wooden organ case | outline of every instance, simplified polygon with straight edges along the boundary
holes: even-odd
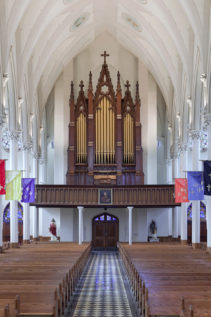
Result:
[[[95,94],[93,93],[92,79],[92,75],[90,71],[89,77],[88,96],[85,96],[83,81],[80,82],[80,89],[76,103],[74,99],[73,82],[71,82],[70,107],[69,139],[68,156],[68,170],[66,176],[67,185],[106,185],[110,186],[121,185],[140,185],[144,183],[143,165],[141,139],[140,106],[139,90],[138,81],[136,85],[136,94],[134,103],[131,95],[129,82],[127,81],[125,86],[126,90],[123,98],[120,82],[120,75],[118,71],[117,76],[117,88],[115,93],[111,80],[106,58],[109,54],[103,53],[104,60],[98,81]]]

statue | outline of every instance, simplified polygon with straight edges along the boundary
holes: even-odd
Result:
[[[56,222],[54,218],[51,220],[51,221],[49,229],[49,231],[51,234],[51,240],[49,241],[57,241],[56,230]]]
[[[159,239],[157,237],[157,226],[155,221],[153,220],[152,220],[149,227],[151,236],[152,237],[148,240],[151,242],[159,242]]]

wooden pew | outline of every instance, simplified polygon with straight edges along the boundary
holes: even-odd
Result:
[[[8,250],[6,254],[2,255],[0,260],[4,259],[0,268],[0,301],[9,298],[14,298],[14,294],[19,294],[21,303],[20,306],[20,314],[29,316],[32,315],[42,315],[59,317],[63,315],[79,278],[90,253],[90,245],[79,246],[75,244],[60,244],[51,245],[53,244],[27,245],[17,250]]]
[[[170,316],[178,316],[182,313],[189,317],[191,313],[195,316],[211,316],[211,307],[210,303],[211,295],[211,270],[210,261],[211,257],[200,250],[193,250],[189,247],[184,247],[174,244],[158,244],[154,245],[146,244],[135,244],[131,246],[119,244],[119,250],[123,261],[136,299],[141,313],[147,317],[155,315]],[[187,299],[187,306],[193,305],[190,312],[188,307],[185,310],[181,308],[181,294]]]

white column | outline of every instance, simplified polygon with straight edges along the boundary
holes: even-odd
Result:
[[[206,196],[207,205],[206,206],[206,212],[207,230],[207,249],[211,254],[211,196]],[[205,117],[206,124],[207,124],[208,142],[208,160],[211,160],[211,114],[207,114]]]
[[[38,208],[36,207],[31,207],[32,209],[32,235],[34,240],[37,240],[38,238]],[[36,153],[34,153],[33,158],[33,177],[35,178],[35,182],[38,183],[38,154]]]
[[[40,133],[40,142],[41,152],[41,156],[39,160],[39,184],[46,184],[47,180],[47,153],[46,136],[46,132],[44,127],[42,127]],[[46,224],[44,220],[44,210],[43,208],[39,208],[39,237],[43,237]]]
[[[172,180],[172,158],[171,160],[170,158],[166,160],[167,168],[167,184],[171,184],[173,183]],[[172,208],[168,208],[168,236],[172,236],[172,212],[173,212]]]
[[[79,216],[79,230],[78,228],[79,236],[79,245],[83,244],[82,243],[82,228],[83,218],[82,220],[83,216],[83,207],[81,206],[76,207],[78,208]]]
[[[172,234],[173,238],[178,238],[178,226],[179,208],[181,207],[175,207],[173,208],[172,221]],[[174,179],[178,177],[179,175],[179,160],[177,156],[175,156],[173,160],[173,177]]]
[[[3,211],[2,196],[0,196],[0,253],[2,252],[3,238]],[[1,140],[3,124],[1,114],[0,117],[0,140]],[[2,159],[2,153],[1,144],[0,147],[0,159]]]
[[[129,214],[128,213],[129,217],[129,220],[128,218],[129,222],[129,229],[128,231],[129,235],[128,239],[129,245],[132,245],[132,213],[133,207],[131,206],[126,207],[128,208]]]
[[[188,203],[182,203],[181,208],[181,244],[187,244],[187,213]],[[187,144],[183,144],[182,146],[181,161],[181,177],[186,178],[186,172],[188,169],[188,151]]]
[[[30,239],[30,210],[29,203],[23,203],[23,243],[29,243]],[[22,153],[23,155],[23,177],[27,178],[28,176],[29,178],[29,165],[28,156],[28,152],[30,148],[30,144],[24,144]]]
[[[199,242],[200,244],[200,201],[196,200],[192,202],[192,246],[197,249]],[[191,132],[191,136],[193,140],[192,156],[193,158],[192,165],[193,171],[197,171],[201,170],[200,161],[199,162],[200,156],[200,131],[198,130],[194,130],[192,131]]]
[[[18,245],[18,202],[16,201],[10,201],[10,242],[12,247],[17,247]],[[16,139],[17,135],[16,132],[11,132],[10,135],[10,170],[16,170],[17,168],[17,159],[16,155],[17,151],[17,144]]]

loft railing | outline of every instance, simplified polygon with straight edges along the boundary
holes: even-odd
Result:
[[[99,207],[99,205],[103,206],[103,204],[99,204],[99,190],[97,187],[85,186],[53,185],[36,185],[36,198],[35,202],[30,204],[39,207],[76,207],[81,205],[87,207]],[[128,206],[141,207],[173,207],[181,205],[179,204],[175,204],[174,197],[174,185],[140,185],[142,186],[112,187],[112,207],[124,207]],[[104,188],[108,190],[108,187]]]

